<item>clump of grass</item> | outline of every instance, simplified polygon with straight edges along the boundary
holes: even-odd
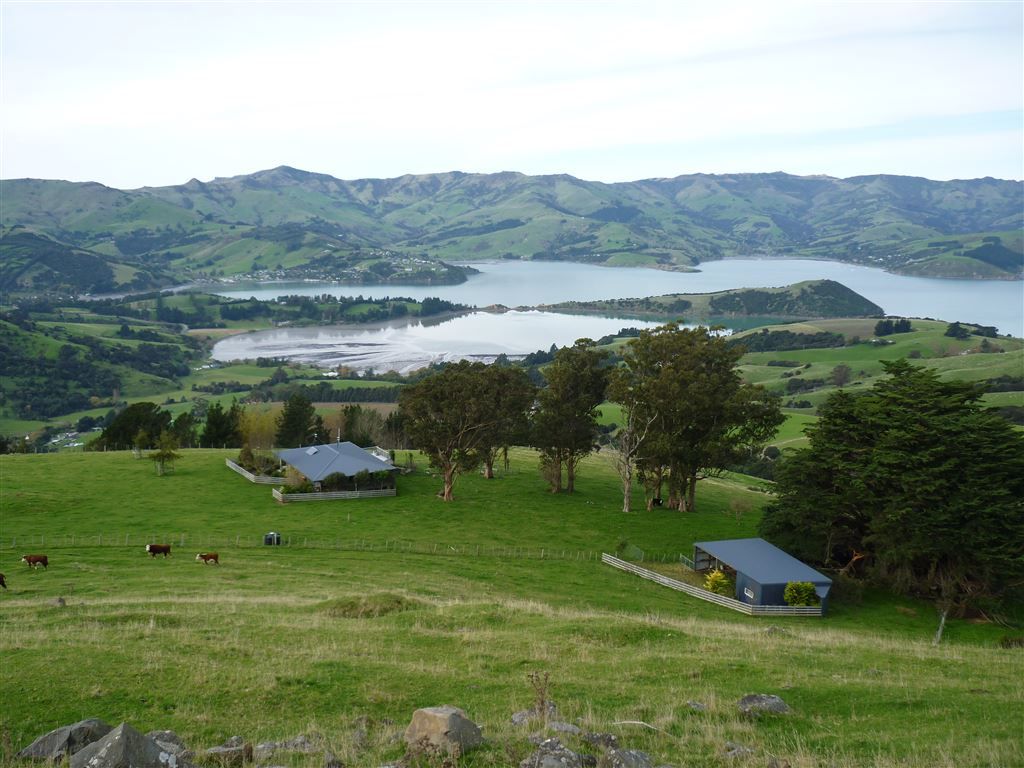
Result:
[[[346,598],[341,598],[325,601],[316,606],[317,611],[323,613],[332,618],[374,618],[415,609],[424,606],[422,602],[399,595],[385,592]]]

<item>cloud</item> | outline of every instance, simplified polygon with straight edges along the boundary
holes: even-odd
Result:
[[[4,6],[2,174],[99,179],[120,186],[167,183],[247,171],[300,158],[306,167],[347,177],[396,175],[410,171],[544,168],[602,179],[648,175],[650,147],[732,142],[732,155],[781,169],[795,161],[806,136],[1022,110],[1021,6],[969,4],[640,4],[636,5],[298,4],[59,4]],[[997,163],[984,148],[970,148],[979,135],[960,132],[956,151],[964,177]],[[905,158],[882,155],[875,149],[835,157],[820,170],[849,166],[848,157],[872,158],[896,168]],[[1007,154],[998,175],[1021,175],[1017,154]],[[770,157],[751,157],[752,146],[770,147]],[[933,177],[951,158],[935,157]],[[587,166],[572,165],[585,154]]]

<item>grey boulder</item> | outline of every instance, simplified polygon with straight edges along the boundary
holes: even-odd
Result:
[[[584,768],[585,761],[583,756],[574,752],[566,747],[556,738],[551,738],[540,743],[536,751],[520,763],[520,768]]]
[[[742,713],[756,717],[762,713],[766,712],[780,714],[785,714],[791,711],[790,707],[777,695],[769,694],[750,694],[741,698],[736,704]]]
[[[189,759],[193,757],[193,752],[187,748],[187,747],[175,732],[168,730],[154,730],[145,734],[147,738],[153,739],[163,750],[176,755],[180,758]]]
[[[73,755],[70,762],[71,768],[191,768],[189,763],[175,754],[164,749],[153,739],[145,736],[126,723],[122,723],[100,739],[90,744]]]
[[[208,762],[214,762],[222,766],[239,766],[245,763],[253,761],[254,752],[251,744],[247,743],[242,737],[237,735],[230,738],[221,745],[209,748],[204,752]]]
[[[415,710],[411,721],[404,734],[405,741],[411,752],[433,752],[456,756],[461,755],[484,742],[479,727],[466,717],[466,713],[459,708],[449,705],[437,706]]]
[[[112,730],[112,726],[96,718],[89,718],[76,723],[55,729],[39,737],[17,754],[17,758],[59,762],[66,756],[72,755],[91,743],[103,737]]]
[[[625,750],[611,749],[602,756],[598,763],[599,768],[654,768],[654,764],[646,753],[636,750]]]

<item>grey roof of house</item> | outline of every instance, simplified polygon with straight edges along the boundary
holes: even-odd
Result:
[[[396,470],[397,468],[350,442],[337,443],[281,450],[275,453],[280,459],[297,470],[312,482],[320,481],[332,474],[337,473],[352,476],[364,470],[371,472]]]
[[[831,579],[761,538],[749,538],[694,543],[695,550],[699,548],[713,557],[748,576],[760,584],[776,584],[794,581],[803,581],[821,585],[831,584]]]

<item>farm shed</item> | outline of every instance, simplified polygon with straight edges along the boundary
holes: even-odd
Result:
[[[821,602],[822,613],[826,613],[828,596],[832,580],[761,538],[750,538],[694,543],[694,571],[705,571],[719,569],[735,574],[736,599],[752,605],[785,605],[783,594],[788,582],[811,582]]]
[[[372,474],[384,471],[394,474],[398,472],[398,468],[350,442],[335,443],[281,450],[276,452],[279,459],[295,469],[316,486],[331,475],[340,475],[351,478],[362,472],[367,472]]]

